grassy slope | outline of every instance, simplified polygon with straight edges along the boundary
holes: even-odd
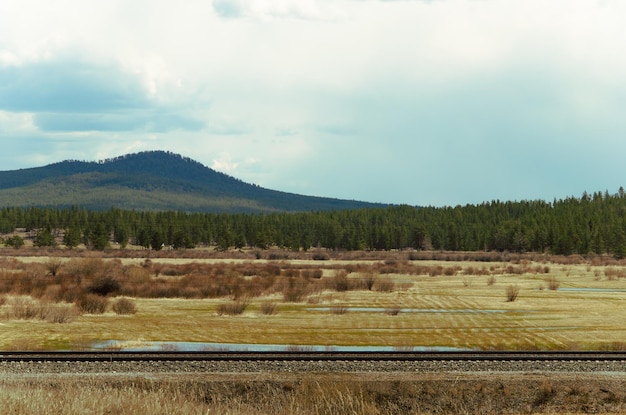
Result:
[[[234,212],[308,211],[315,210],[342,209],[382,206],[378,204],[298,195],[261,188],[215,171],[187,158],[164,152],[146,152],[121,157],[100,163],[90,162],[67,161],[37,168],[0,172],[0,206],[55,206],[64,207],[77,205],[92,209],[109,209],[112,205],[123,209]]]

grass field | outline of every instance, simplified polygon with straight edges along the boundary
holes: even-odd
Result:
[[[3,280],[12,279],[12,286],[6,282],[0,309],[0,349],[86,349],[96,342],[114,340],[136,344],[155,341],[337,346],[390,346],[402,349],[417,347],[448,347],[486,349],[619,349],[626,346],[626,307],[620,307],[626,298],[625,268],[620,265],[592,262],[555,263],[525,260],[489,262],[462,261],[335,260],[321,261],[289,260],[152,259],[149,269],[143,259],[64,259],[55,278],[46,273],[47,257],[5,258],[0,268]],[[143,292],[127,281],[141,281],[141,287],[185,282],[185,289],[178,288],[170,298],[144,298],[132,296],[137,310],[136,314],[118,315],[109,308],[102,314],[81,313],[61,325],[41,319],[11,318],[12,298],[28,295],[40,302],[50,302],[51,294],[65,287],[57,278],[70,279],[81,273],[92,275],[113,275],[128,292]],[[262,284],[252,293],[236,287],[225,295],[200,295],[203,285],[228,275],[227,284]],[[285,301],[288,284],[306,284],[308,289],[295,301]],[[220,306],[245,301],[245,310],[240,314],[219,313]],[[304,278],[299,275],[314,266],[321,278]],[[519,289],[518,297],[512,302],[506,298],[510,286]],[[30,279],[30,291],[20,288],[20,278]],[[362,282],[369,278],[377,280],[370,289]],[[273,312],[265,315],[261,309],[272,303]],[[87,286],[90,277],[83,275],[80,284]],[[109,294],[110,302],[117,294]]]
[[[232,257],[194,252],[183,258],[167,252],[167,257],[142,258],[140,252],[109,252],[99,257],[52,253],[48,256],[26,249],[24,256],[0,256],[0,350],[87,349],[99,342],[116,340],[114,347],[144,347],[153,342],[185,342],[341,346],[389,346],[403,350],[419,347],[448,347],[482,349],[626,349],[626,264],[605,258],[449,254],[417,253],[353,253],[320,261],[287,253],[277,254],[278,260],[237,252]],[[63,374],[4,374],[0,380],[0,409],[2,413],[125,414],[325,414],[348,413],[361,414],[626,413],[625,383],[619,374],[445,373],[269,373],[164,375],[118,374],[73,375]],[[124,313],[114,306],[119,297],[129,299],[135,309]]]

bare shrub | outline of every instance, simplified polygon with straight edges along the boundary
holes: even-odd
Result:
[[[47,322],[60,324],[73,322],[78,317],[79,313],[74,304],[48,304],[46,311],[45,319]]]
[[[92,278],[99,274],[103,273],[107,268],[105,261],[100,258],[84,258],[82,259],[72,259],[65,264],[64,269],[67,273],[75,277],[84,278]]]
[[[286,285],[282,288],[283,300],[286,302],[298,302],[302,301],[305,297],[311,293],[311,288],[308,281],[303,278],[288,278]]]
[[[45,314],[40,303],[29,297],[23,296],[11,298],[8,302],[8,309],[5,316],[10,319],[24,320],[37,319],[44,319]]]
[[[72,304],[55,304],[45,301],[39,301],[29,297],[21,296],[12,298],[8,302],[8,306],[3,315],[3,317],[8,319],[29,320],[37,319],[46,321],[52,323],[67,323],[75,320],[79,313]]]
[[[260,313],[264,315],[272,315],[277,314],[278,310],[277,306],[274,302],[266,301],[261,304],[260,309]]]
[[[526,272],[526,267],[524,266],[516,266],[508,265],[506,268],[506,272],[507,274],[520,275]]]
[[[604,270],[605,275],[609,281],[614,281],[620,278],[626,278],[626,272],[624,269],[620,269],[613,267],[609,267]]]
[[[461,267],[457,266],[454,266],[450,267],[445,267],[444,270],[444,275],[447,276],[453,276],[457,274],[461,269]]]
[[[487,280],[487,285],[490,286],[494,285],[496,282],[496,280],[495,276],[489,276]]]
[[[52,277],[56,277],[63,263],[61,259],[52,257],[53,258],[48,259],[44,264],[48,272]]]
[[[301,273],[299,269],[290,268],[282,271],[283,275],[287,277],[294,278],[300,277],[301,275]]]
[[[509,285],[506,289],[506,297],[508,302],[514,302],[518,297],[520,289],[519,286],[515,285]]]
[[[314,268],[316,269],[307,270],[305,270],[309,272],[305,275],[303,273],[303,276],[310,276],[311,278],[318,279],[322,278],[323,274],[323,270],[319,268]]]
[[[222,315],[239,315],[243,313],[248,306],[248,302],[245,300],[238,300],[232,301],[227,303],[219,304],[217,308],[217,314],[221,316]]]
[[[348,312],[348,308],[343,304],[338,304],[331,307],[330,308],[330,312],[335,315],[342,315],[347,313]]]
[[[330,283],[333,289],[339,292],[349,291],[350,287],[350,282],[348,278],[346,270],[338,270],[335,274]]]
[[[149,271],[145,268],[140,266],[134,265],[126,267],[123,271],[124,279],[124,283],[133,284],[139,284],[149,282],[151,278]]]
[[[472,266],[468,266],[463,270],[463,274],[466,275],[477,275],[477,273],[478,273],[476,268]]]
[[[305,289],[302,287],[288,287],[283,290],[283,300],[286,302],[301,302],[307,294]]]
[[[393,292],[395,288],[395,284],[391,278],[378,278],[376,281],[375,286],[375,290],[381,292]]]
[[[137,311],[136,305],[134,301],[128,298],[123,297],[117,299],[113,302],[111,307],[114,312],[119,315],[128,315],[135,314]]]
[[[364,276],[362,280],[366,289],[370,292],[372,290],[377,279],[377,277],[375,273],[371,272]]]
[[[76,304],[81,311],[85,313],[92,314],[103,314],[106,310],[109,300],[105,297],[99,295],[93,294],[85,294],[77,300]]]
[[[556,277],[551,277],[546,280],[549,290],[551,290],[555,291],[559,289],[560,285],[560,283]]]
[[[432,276],[438,276],[443,275],[444,271],[444,267],[443,267],[439,265],[436,266],[428,267],[427,275]]]

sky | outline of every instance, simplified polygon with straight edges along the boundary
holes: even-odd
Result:
[[[553,200],[597,191],[615,193],[626,181],[626,32],[623,28],[626,4],[621,0],[57,0],[0,1],[0,171],[46,165],[68,159],[94,161],[150,149],[175,152],[244,181],[272,189],[309,195],[376,202],[428,206],[453,206],[501,200]]]

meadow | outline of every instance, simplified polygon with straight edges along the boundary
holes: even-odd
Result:
[[[620,307],[626,296],[626,265],[608,258],[552,257],[539,255],[481,256],[391,252],[393,253],[344,257],[329,255],[321,260],[275,254],[276,259],[236,258],[109,258],[103,257],[7,256],[0,258],[0,349],[87,349],[100,342],[115,341],[111,347],[167,342],[270,344],[298,347],[317,346],[382,346],[405,350],[423,348],[500,349],[523,350],[547,349],[605,350],[625,348],[626,308]]]
[[[157,342],[174,351],[178,342],[255,345],[270,344],[293,348],[354,346],[417,350],[421,348],[587,350],[620,350],[626,348],[626,309],[620,306],[626,297],[626,263],[606,257],[554,256],[531,254],[416,252],[235,252],[193,251],[152,253],[148,259],[144,251],[112,250],[104,253],[28,250],[2,252],[0,259],[0,350],[86,350],[104,341],[109,348],[148,347]],[[245,373],[176,374],[4,374],[0,379],[0,408],[3,413],[124,414],[324,414],[589,413],[624,413],[626,406],[623,379],[615,375],[477,373]]]

